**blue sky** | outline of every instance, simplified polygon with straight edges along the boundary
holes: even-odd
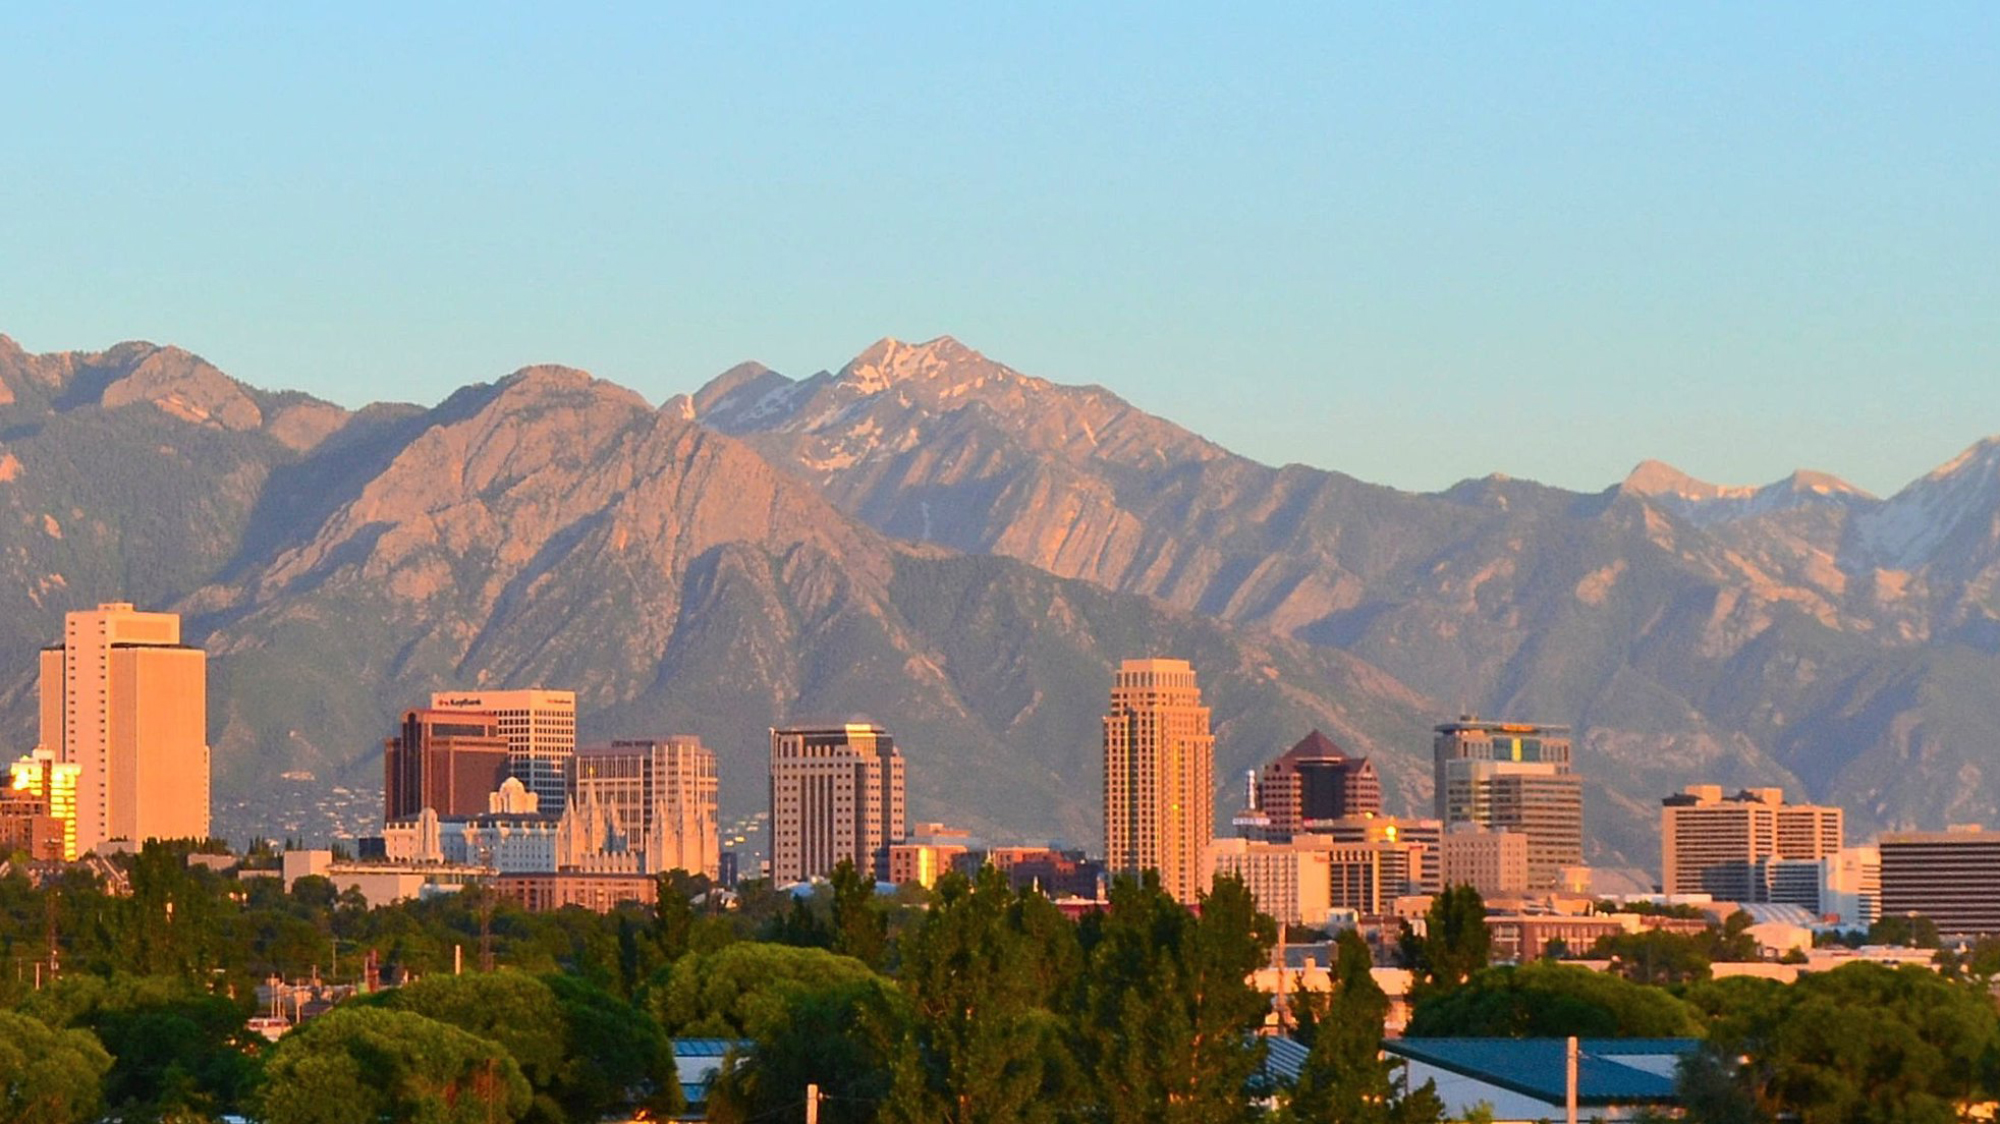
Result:
[[[0,20],[0,328],[34,351],[102,347],[129,337],[180,343],[257,385],[300,387],[351,405],[380,397],[425,401],[535,361],[570,362],[663,400],[748,357],[798,375],[839,364],[876,338],[952,335],[1020,369],[1062,381],[1100,383],[1258,459],[1309,463],[1423,490],[1494,471],[1596,490],[1650,456],[1722,482],[1758,482],[1812,466],[1888,492],[2000,426],[2000,5],[1448,5],[1222,10],[1021,5],[975,12],[936,6],[669,6],[258,5],[227,8],[9,6]]]

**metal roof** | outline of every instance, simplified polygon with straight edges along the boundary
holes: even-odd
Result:
[[[733,1048],[740,1054],[748,1053],[753,1047],[752,1041],[721,1038],[677,1038],[672,1039],[673,1054],[677,1057],[703,1057],[722,1058]]]
[[[1384,1050],[1411,1060],[1419,1061],[1553,1104],[1562,1104],[1566,1096],[1566,1040],[1561,1038],[1404,1038],[1385,1041]],[[1598,1105],[1674,1102],[1676,1095],[1676,1063],[1699,1048],[1701,1040],[1689,1038],[1635,1039],[1584,1039],[1579,1042],[1578,1103]]]

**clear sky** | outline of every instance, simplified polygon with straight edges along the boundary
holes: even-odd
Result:
[[[377,398],[427,401],[538,360],[580,365],[660,400],[749,357],[796,375],[839,365],[876,338],[953,335],[1014,367],[1064,382],[1097,382],[1247,454],[1424,490],[1494,471],[1596,490],[1651,456],[1720,482],[1764,482],[1806,465],[1888,492],[2000,427],[2000,5],[1447,4],[1237,11],[1084,5],[400,5],[0,7],[0,329],[33,350],[94,349],[128,337],[180,343],[256,385],[300,387],[350,405]]]

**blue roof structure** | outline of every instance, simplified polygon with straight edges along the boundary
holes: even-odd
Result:
[[[752,1041],[721,1038],[677,1038],[671,1040],[677,1073],[686,1103],[692,1108],[704,1104],[707,1100],[709,1085],[720,1071],[724,1058],[733,1053],[739,1057],[747,1057],[755,1046]]]
[[[1384,1041],[1385,1051],[1558,1105],[1566,1099],[1566,1040],[1561,1038],[1405,1038]],[[1701,1040],[1690,1038],[1642,1039],[1590,1039],[1579,1041],[1578,1101],[1582,1106],[1675,1102],[1677,1061],[1701,1048]]]
[[[1266,1051],[1263,1066],[1266,1077],[1280,1079],[1288,1083],[1297,1083],[1310,1050],[1303,1044],[1287,1036],[1277,1035],[1262,1038]]]

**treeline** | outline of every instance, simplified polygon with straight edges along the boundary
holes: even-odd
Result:
[[[598,1120],[618,1111],[664,1116],[682,1107],[670,1039],[701,1036],[733,1043],[708,1108],[718,1122],[802,1119],[806,1086],[819,1086],[825,1122],[1011,1121],[1428,1124],[1444,1116],[1433,1089],[1408,1089],[1377,1049],[1388,1002],[1369,971],[1380,956],[1351,932],[1338,936],[1330,990],[1291,994],[1288,1031],[1309,1050],[1296,1083],[1270,1073],[1261,1036],[1272,1005],[1248,980],[1269,958],[1276,931],[1238,882],[1224,879],[1190,912],[1148,880],[1118,882],[1107,909],[1072,922],[1039,893],[1015,893],[996,872],[885,896],[849,867],[817,889],[794,894],[751,882],[726,911],[701,878],[663,877],[658,907],[532,915],[477,890],[372,910],[321,879],[225,878],[152,846],[127,860],[132,894],[117,898],[76,872],[39,891],[17,875],[0,881],[0,1121],[200,1121],[238,1113],[275,1124]],[[1462,886],[1437,897],[1424,926],[1389,953],[1414,971],[1412,1035],[1696,1037],[1706,1043],[1681,1078],[1689,1119],[1737,1122],[1950,1120],[2000,1090],[2000,1037],[1992,995],[2000,944],[1945,957],[1939,971],[1857,964],[1783,985],[1763,979],[1710,979],[1709,957],[1741,954],[1742,928],[1612,937],[1594,952],[1617,961],[1612,973],[1552,961],[1490,967],[1483,902]],[[391,987],[351,999],[271,1045],[249,1031],[257,984],[270,975],[357,981],[369,960]],[[61,973],[36,989],[53,931]]]
[[[1297,1090],[1266,1075],[1261,1030],[1270,1006],[1248,979],[1268,958],[1276,933],[1239,882],[1223,879],[1193,912],[1172,901],[1153,879],[1119,882],[1106,909],[1074,923],[1038,892],[1016,894],[996,871],[884,897],[848,866],[817,890],[793,895],[750,883],[733,909],[720,910],[705,881],[677,873],[662,880],[659,907],[529,914],[476,890],[376,910],[312,877],[286,892],[275,878],[230,879],[187,864],[174,848],[151,847],[128,860],[132,894],[116,898],[77,872],[39,891],[19,877],[0,880],[0,945],[12,969],[0,987],[8,1022],[0,1031],[0,1121],[201,1120],[239,1112],[275,1124],[359,1124],[364,1121],[584,1121],[621,1109],[666,1114],[681,1106],[669,1039],[701,1036],[737,1043],[712,1094],[713,1119],[746,1122],[801,1112],[808,1083],[822,1089],[822,1121],[1228,1121],[1279,1112],[1287,1119],[1439,1120],[1434,1096],[1401,1097],[1374,1047],[1386,1001],[1367,974],[1368,949],[1350,939],[1349,986],[1306,1004],[1311,1056]],[[378,974],[403,985],[354,998],[268,1046],[246,1028],[265,976],[336,978],[354,981],[371,955]],[[33,968],[46,964],[52,926],[61,973],[38,991]],[[455,959],[476,967],[487,949],[501,970],[452,975]]]

